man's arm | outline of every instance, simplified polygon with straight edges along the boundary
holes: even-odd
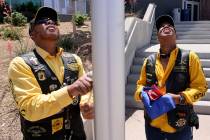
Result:
[[[74,91],[68,89],[68,86],[62,88],[56,91],[54,91],[48,94],[42,94],[42,92],[40,87],[29,66],[25,63],[23,59],[19,57],[16,57],[10,64],[8,71],[8,75],[10,80],[12,84],[13,92],[14,97],[21,114],[25,118],[30,121],[35,121],[48,117],[57,113],[63,109],[65,107],[72,103],[72,99],[70,95],[75,96],[80,93],[77,91],[80,90],[88,90],[89,87],[85,87],[85,89],[80,89],[81,85],[80,84],[74,87],[73,89]],[[84,68],[80,68],[81,71]],[[86,78],[82,77],[80,77],[84,79]],[[83,72],[78,72],[81,73]],[[81,93],[84,94],[86,93]]]
[[[134,95],[134,99],[137,101],[140,101],[141,100],[140,96],[141,98],[141,92],[143,88],[146,84],[146,63],[147,61],[146,58],[142,67],[139,79],[136,84],[137,85],[136,90]]]
[[[189,88],[182,92],[182,94],[186,100],[186,102],[191,104],[199,100],[204,96],[205,96],[205,92],[207,91],[208,87],[204,73],[198,56],[194,52],[190,52],[189,65],[190,83]]]
[[[94,119],[94,103],[93,94],[93,90],[90,91],[86,94],[83,96],[81,96],[80,106],[80,110],[84,119]],[[81,66],[80,68],[82,68],[82,70],[80,70],[79,76],[84,75],[85,73],[84,68]],[[77,59],[78,64],[81,64],[82,66],[82,63],[81,59]],[[91,79],[92,79],[92,72],[90,72],[88,77]],[[77,57],[76,55],[75,57]]]
[[[78,72],[79,71],[78,75],[79,79],[73,84],[67,87],[68,93],[69,91],[69,96],[72,96],[83,95],[85,96],[81,96],[81,100],[84,100],[84,97],[88,97],[86,96],[89,95],[89,91],[93,90],[92,89],[92,82],[93,84],[92,78],[87,76],[85,73],[85,71],[81,60],[80,57],[74,54],[73,54],[77,62],[79,70],[78,68]],[[79,87],[74,87],[76,86],[81,86]]]

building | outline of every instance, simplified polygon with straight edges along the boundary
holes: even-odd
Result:
[[[210,20],[210,7],[209,9],[210,4],[210,0],[137,0],[135,6],[137,11],[139,10],[144,12],[146,9],[148,4],[150,3],[154,3],[157,5],[156,12],[156,17],[161,15],[164,14],[168,14],[172,15],[175,13],[180,13],[180,19],[193,21],[200,20]],[[187,15],[187,19],[186,17]]]
[[[82,14],[87,14],[87,0],[42,0],[42,5],[45,6],[54,8],[59,14],[70,15],[71,15],[75,12],[74,11],[78,12]]]
[[[59,14],[64,15],[72,15],[74,12],[74,10],[82,14],[87,14],[89,8],[87,8],[88,2],[88,0],[5,0],[13,7],[17,5],[21,5],[21,4],[29,2],[33,2],[34,5],[43,6],[51,7],[55,9]]]
[[[12,8],[16,6],[16,5],[20,5],[24,3],[31,2],[33,2],[34,5],[40,5],[38,6],[42,5],[42,0],[6,0],[7,2],[8,3],[9,3]]]
[[[86,14],[90,15],[90,7],[89,9],[90,4],[90,0],[6,0],[13,9],[18,8],[16,7],[22,8],[22,10],[18,10],[22,13],[27,17],[29,21],[33,18],[35,13],[36,13],[37,7],[34,11],[34,7],[33,10],[25,10],[28,8],[23,8],[23,4],[27,5],[28,3],[28,2],[32,2],[34,5],[39,7],[42,6],[50,7],[54,9],[58,12],[60,21],[70,21],[74,13]],[[27,7],[29,6],[25,6]],[[30,7],[29,9],[31,9]]]

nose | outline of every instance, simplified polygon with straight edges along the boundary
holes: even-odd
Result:
[[[54,25],[55,25],[55,22],[51,20],[49,20],[45,23],[48,25],[51,25],[49,24]]]

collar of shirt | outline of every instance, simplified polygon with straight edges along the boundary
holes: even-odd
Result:
[[[164,69],[161,63],[160,58],[160,53],[159,51],[157,55],[156,66],[156,74],[158,82],[158,85],[161,87],[165,87],[165,83],[173,68],[175,64],[176,59],[178,52],[178,48],[175,48],[171,53],[167,66],[165,70]]]
[[[63,49],[61,48],[57,48],[57,51],[56,56],[53,56],[48,53],[48,52],[43,49],[39,47],[36,47],[36,50],[39,55],[43,58],[51,69],[55,74],[58,79],[59,79],[60,83],[64,82],[63,81],[64,75],[64,68],[62,60],[60,56],[62,55],[63,51]]]
[[[38,54],[44,59],[48,58],[47,57],[51,58],[55,56],[50,55],[48,52],[43,49],[39,47],[37,47],[35,48]],[[61,56],[63,52],[63,49],[59,47],[60,48],[57,48],[56,58],[58,56]]]

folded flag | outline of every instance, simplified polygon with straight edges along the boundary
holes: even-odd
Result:
[[[159,98],[163,95],[165,94],[161,92],[163,91],[160,91],[158,87],[155,85],[150,86],[153,88],[150,90],[149,89],[147,93],[151,101],[157,100]]]
[[[144,89],[143,87],[142,94],[142,101],[144,105],[146,111],[149,116],[152,120],[175,108],[176,106],[175,102],[172,97],[171,95],[167,94],[161,96],[157,99],[152,101],[151,99],[150,101],[150,98],[148,94]]]

